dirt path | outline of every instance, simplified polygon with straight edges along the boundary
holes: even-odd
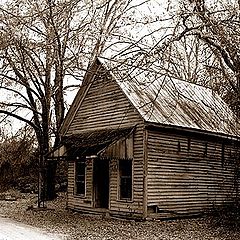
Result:
[[[20,223],[10,219],[2,218],[0,216],[0,240],[58,240],[62,239],[57,236],[52,234],[48,234],[36,228],[31,227],[27,225]]]
[[[36,204],[37,196],[34,194],[23,194],[13,191],[11,194],[15,196],[16,200],[12,201],[0,200],[0,240],[61,240],[151,240],[240,240],[240,229],[236,228],[229,228],[224,225],[218,225],[215,218],[181,219],[170,221],[132,221],[121,219],[108,218],[96,215],[88,215],[70,211],[66,209],[66,193],[59,194],[58,198],[52,201],[46,203],[47,208],[42,210],[33,208]]]

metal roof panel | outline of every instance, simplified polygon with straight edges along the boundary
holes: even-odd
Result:
[[[144,119],[144,120],[148,122],[172,125],[221,133],[229,135],[240,136],[239,131],[239,124],[234,114],[223,100],[215,93],[211,89],[185,81],[172,78],[150,69],[139,69],[127,66],[121,65],[117,67],[113,64],[101,59],[99,60],[104,63],[105,67],[110,71],[123,91]]]

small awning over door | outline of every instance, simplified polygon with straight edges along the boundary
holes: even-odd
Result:
[[[63,137],[62,142],[63,145],[66,146],[68,158],[69,160],[73,160],[74,159],[78,156],[90,156],[95,155],[99,156],[100,155],[107,149],[111,146],[118,143],[121,140],[127,139],[133,132],[135,128],[136,127],[127,127],[129,128],[110,129],[106,129],[98,130],[83,132]],[[124,149],[125,153],[131,151],[129,150]],[[132,148],[132,143],[131,146]]]

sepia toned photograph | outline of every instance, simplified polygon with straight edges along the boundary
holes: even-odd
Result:
[[[198,240],[240,240],[240,0],[0,0],[0,240]]]

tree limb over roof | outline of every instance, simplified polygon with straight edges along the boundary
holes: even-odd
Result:
[[[141,69],[132,65],[120,64],[103,58],[99,58],[100,61],[112,75],[128,98],[133,104],[145,121],[155,123],[190,128],[236,136],[240,136],[239,129],[239,121],[224,101],[211,89],[185,81],[177,79],[164,75],[155,68]]]

